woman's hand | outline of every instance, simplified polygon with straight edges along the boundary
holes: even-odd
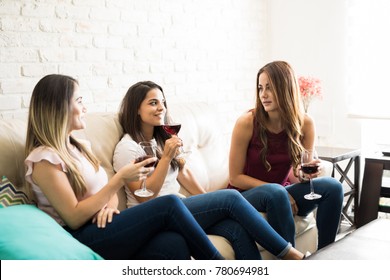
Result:
[[[182,140],[178,137],[175,135],[171,135],[173,136],[165,141],[164,149],[162,157],[166,157],[170,159],[168,160],[171,160],[177,156],[178,150],[179,147],[182,146]]]
[[[105,205],[105,207],[95,214],[92,220],[92,223],[96,223],[98,228],[105,228],[107,224],[107,223],[111,223],[113,218],[114,214],[119,214],[120,212],[117,208],[113,208],[107,207]]]
[[[289,197],[290,203],[292,210],[293,215],[296,215],[298,212],[298,207],[294,198],[289,194],[288,193]]]
[[[123,180],[126,182],[133,181],[140,181],[146,179],[147,175],[154,170],[154,167],[144,167],[147,165],[156,161],[157,160],[156,156],[137,163],[132,162],[128,164],[121,168],[118,172]]]

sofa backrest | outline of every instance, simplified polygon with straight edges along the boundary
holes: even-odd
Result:
[[[0,120],[0,176],[7,176],[10,181],[17,187],[22,188],[24,184],[24,173],[25,169],[24,164],[24,157],[25,159],[24,150],[26,135],[27,124],[26,120],[16,119],[11,119],[7,120]]]
[[[214,109],[210,106],[204,103],[195,103],[187,104],[177,104],[169,105],[169,109],[173,117],[182,124],[181,130],[178,135],[183,140],[184,150],[189,149],[193,152],[188,158],[187,163],[203,187],[208,191],[212,191],[226,187],[228,182],[228,160],[229,148],[228,144],[230,139],[226,139],[222,132],[221,125],[224,121],[219,119]]]
[[[178,136],[183,139],[184,149],[190,149],[192,152],[188,158],[187,163],[203,187],[209,191],[213,191],[225,187],[228,180],[228,139],[225,139],[218,124],[215,112],[209,105],[202,103],[182,104],[170,104],[169,110],[174,119],[183,125]],[[116,113],[99,113],[88,113],[85,117],[87,125],[86,129],[74,132],[74,136],[82,139],[86,139],[91,142],[92,149],[96,156],[101,160],[101,164],[105,169],[110,178],[113,174],[112,159],[114,150],[116,145],[122,136],[122,130],[119,124]],[[12,119],[10,120],[0,120],[0,176],[5,175],[17,186],[22,186],[24,182],[24,149],[26,133],[27,120],[22,120]],[[120,194],[121,208],[123,208],[124,202],[123,194]]]

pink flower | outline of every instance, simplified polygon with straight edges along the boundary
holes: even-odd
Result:
[[[301,97],[306,114],[310,103],[312,99],[317,97],[322,98],[322,89],[321,82],[320,80],[316,78],[310,77],[298,76],[298,81],[300,89]]]

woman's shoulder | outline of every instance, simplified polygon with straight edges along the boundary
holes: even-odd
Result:
[[[303,134],[305,135],[311,133],[313,133],[315,125],[314,120],[311,116],[306,113],[304,116],[302,125],[302,129],[301,129]]]
[[[67,169],[66,166],[64,162],[59,155],[53,148],[45,146],[40,146],[32,150],[25,160],[25,164],[27,168],[27,171],[26,176],[28,176],[32,174],[33,167],[34,163],[36,163],[40,162],[44,160],[49,162],[54,165],[61,165],[61,168],[65,173]]]
[[[114,169],[116,172],[136,157],[137,146],[138,146],[136,142],[127,134],[125,134],[117,144],[114,151],[113,158],[113,165]]]
[[[303,125],[302,123],[303,128],[310,126],[313,126],[314,124],[314,120],[309,114],[305,113],[303,119]]]
[[[53,164],[62,164],[64,163],[60,156],[59,155],[53,148],[46,146],[39,146],[31,151],[29,155],[27,156],[26,161],[27,162],[34,162],[32,163],[38,162],[44,160],[46,160]]]
[[[254,117],[252,111],[248,111],[244,113],[237,119],[233,131],[233,137],[239,139],[240,142],[248,140],[252,137],[253,133],[254,123]]]
[[[133,140],[129,134],[124,134],[118,143],[117,142],[116,149],[120,149],[121,147],[125,147],[135,145],[137,145],[137,143]]]
[[[250,130],[250,132],[253,128],[254,120],[254,116],[252,110],[248,111],[239,116],[237,120],[236,121],[235,128],[241,130]]]
[[[123,142],[130,141],[135,142],[132,137],[128,134],[124,134],[120,140],[121,141],[125,141]]]

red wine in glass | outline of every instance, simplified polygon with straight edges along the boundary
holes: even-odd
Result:
[[[301,169],[303,173],[308,174],[313,174],[317,172],[318,172],[319,167],[318,160],[318,156],[316,151],[314,150],[304,150],[302,151],[301,160]],[[309,179],[310,187],[310,193],[305,195],[304,198],[310,200],[318,199],[321,198],[321,195],[314,192],[313,181],[310,177]]]
[[[177,135],[179,132],[181,128],[181,124],[173,123],[175,124],[165,124],[162,126],[165,131],[169,134],[173,135]]]
[[[318,172],[319,165],[305,164],[301,166],[302,171],[307,174],[313,174],[317,172]]]
[[[135,163],[140,162],[149,158],[155,157],[156,155],[156,151],[157,147],[155,143],[152,141],[144,141],[139,143],[139,147],[138,156],[135,160]],[[146,187],[146,179],[143,179],[141,185],[141,189],[135,190],[134,194],[140,197],[149,197],[154,195],[154,192]],[[147,167],[153,167],[156,163],[157,162],[153,162],[146,165],[144,166]]]
[[[162,126],[162,127],[168,134],[173,135],[177,135],[179,132],[181,128],[181,124],[173,122],[169,122],[171,123],[167,123],[163,125]],[[182,156],[187,155],[191,152],[187,151],[184,151],[182,146],[179,149],[179,153],[177,157],[184,157]]]
[[[150,155],[143,155],[145,156],[141,156],[137,158],[136,157],[135,163],[138,163],[145,160],[154,157]],[[153,163],[150,163],[144,166],[147,167],[149,167],[147,168],[155,166],[156,162],[151,162]]]

